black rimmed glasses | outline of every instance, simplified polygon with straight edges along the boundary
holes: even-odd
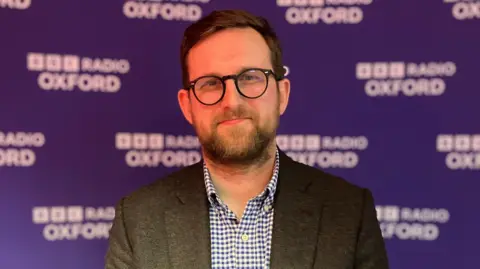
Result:
[[[237,90],[242,96],[251,99],[258,98],[263,95],[268,87],[269,75],[272,75],[277,81],[281,79],[276,76],[272,70],[257,68],[251,68],[245,70],[238,74],[234,75],[228,75],[223,77],[210,75],[211,76],[202,76],[192,81],[188,89],[192,91],[199,102],[205,105],[213,105],[219,102],[224,97],[226,88],[225,80],[229,79],[233,79]]]

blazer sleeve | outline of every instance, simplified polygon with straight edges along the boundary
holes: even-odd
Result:
[[[105,269],[136,269],[133,262],[133,253],[132,248],[127,235],[124,218],[124,197],[117,204],[115,210],[115,215],[111,229],[109,233],[109,237],[108,248],[105,257]]]
[[[377,217],[374,201],[371,191],[364,189],[363,196],[363,211],[359,234],[356,248],[355,269],[389,269],[387,254],[385,244],[382,235]]]

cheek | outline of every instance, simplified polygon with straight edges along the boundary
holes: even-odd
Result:
[[[279,101],[278,97],[279,97],[276,86],[274,85],[270,85],[266,92],[261,100],[261,102],[257,105],[261,121],[273,121],[278,117],[279,113]],[[274,123],[272,122],[267,122],[267,124]]]
[[[276,81],[272,79],[273,80],[269,81],[269,85],[267,90],[265,93],[266,98],[271,105],[277,107],[279,104],[279,94],[280,94],[276,84]]]
[[[196,107],[192,110],[192,115],[195,127],[198,128],[203,131],[209,131],[211,127],[212,118],[213,118],[212,114],[208,111],[205,111],[205,109],[200,109]]]
[[[266,103],[258,109],[255,109],[256,117],[255,123],[258,127],[262,127],[264,128],[273,124],[275,124],[277,115],[278,114],[277,110],[273,104],[269,103]]]

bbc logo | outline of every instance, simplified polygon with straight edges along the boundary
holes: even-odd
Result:
[[[133,149],[144,150],[149,149],[156,150],[160,150],[164,148],[164,135],[159,133],[154,133],[150,134],[144,133],[116,133],[116,148],[120,150],[128,150]]]
[[[378,221],[393,222],[398,222],[400,219],[400,210],[398,206],[375,206],[376,210],[377,216]]]
[[[480,151],[480,135],[471,135],[465,134],[447,135],[443,134],[437,136],[437,142],[436,144],[438,152],[450,152],[454,151],[459,152],[476,151]]]
[[[357,79],[401,79],[405,77],[406,70],[404,62],[376,62],[374,63],[357,63],[356,68],[356,75]]]
[[[304,151],[304,150],[311,151],[317,151],[321,149],[321,140],[319,135],[276,135],[276,141],[278,145],[281,150]]]
[[[34,207],[32,211],[32,215],[33,223],[38,224],[56,223],[73,222],[82,222],[84,218],[84,210],[82,206],[58,206],[54,207]]]
[[[31,71],[39,71],[62,72],[60,71],[69,72],[79,72],[80,68],[80,57],[75,55],[46,54],[40,53],[27,53],[27,69]]]

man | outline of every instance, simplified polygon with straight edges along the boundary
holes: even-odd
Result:
[[[274,32],[267,21],[243,11],[216,11],[186,29],[181,49],[181,56],[184,88],[178,92],[179,105],[187,121],[193,126],[202,145],[202,161],[165,177],[123,198],[117,205],[114,223],[110,233],[109,246],[106,258],[106,269],[203,268],[267,268],[384,269],[388,268],[386,251],[377,220],[372,196],[369,190],[352,185],[344,180],[292,160],[277,147],[275,139],[280,116],[286,111],[290,92],[290,81],[284,77],[281,48]]]

